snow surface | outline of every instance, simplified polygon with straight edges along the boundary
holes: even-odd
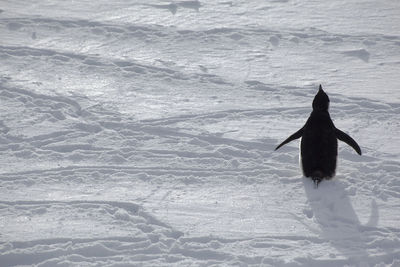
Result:
[[[1,0],[0,8],[0,266],[382,266],[400,266],[400,82],[400,2],[387,0],[315,1],[280,0],[264,1],[121,1]],[[361,146],[364,155],[360,157],[346,144],[340,142],[337,177],[323,183],[315,190],[310,180],[302,177],[298,162],[298,144],[294,142],[275,152],[274,147],[303,125],[311,111],[311,103],[320,82],[331,99],[331,115],[337,127],[350,134]]]

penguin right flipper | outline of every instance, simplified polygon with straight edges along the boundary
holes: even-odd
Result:
[[[362,154],[361,150],[359,146],[353,138],[352,138],[347,134],[340,130],[336,128],[335,131],[336,137],[340,140],[344,142],[350,146],[360,155]]]
[[[300,138],[303,134],[303,128],[302,128],[290,136],[288,138],[275,148],[275,150],[279,149],[282,146],[296,139]]]

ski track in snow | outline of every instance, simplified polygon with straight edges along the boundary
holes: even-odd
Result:
[[[90,2],[69,6],[62,2],[41,4],[29,0],[25,7],[7,0],[0,5],[0,154],[0,266],[343,266],[400,266],[400,182],[399,131],[400,99],[397,76],[400,70],[400,36],[379,31],[376,24],[367,31],[354,32],[344,27],[342,34],[332,26],[310,27],[306,19],[297,26],[282,19],[282,27],[275,24],[260,26],[263,16],[274,10],[287,16],[297,10],[307,10],[306,6],[287,1],[254,2],[254,7],[242,2],[179,1],[175,2],[119,3],[117,10],[109,10],[108,2],[99,1],[97,16],[89,11],[93,8]],[[331,115],[337,127],[351,134],[361,146],[364,155],[360,156],[340,142],[337,177],[321,184],[316,191],[309,179],[301,178],[296,144],[288,145],[275,152],[278,143],[303,125],[311,109],[311,101],[321,80],[331,100]],[[385,12],[390,15],[390,4],[385,2]],[[197,15],[199,25],[189,23]],[[29,7],[40,6],[30,14]]]

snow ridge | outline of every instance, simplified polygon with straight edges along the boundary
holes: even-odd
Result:
[[[7,108],[3,125],[1,150],[7,154],[8,166],[0,175],[3,200],[0,204],[2,219],[2,252],[0,260],[4,266],[31,264],[50,266],[58,264],[115,266],[122,264],[158,265],[215,264],[269,265],[273,266],[321,264],[335,266],[365,262],[377,264],[399,258],[400,233],[398,227],[377,227],[380,214],[377,203],[379,199],[388,203],[399,197],[394,177],[400,174],[400,170],[395,162],[370,156],[361,160],[346,150],[341,151],[342,167],[351,174],[328,183],[324,183],[315,191],[310,181],[298,178],[298,172],[287,168],[287,162],[296,167],[297,158],[289,146],[283,154],[272,152],[277,140],[271,139],[247,141],[196,132],[197,125],[226,122],[257,117],[266,118],[277,115],[275,110],[236,110],[152,120],[134,121],[119,114],[105,110],[99,105],[83,107],[75,100],[61,96],[48,96],[10,87],[3,82],[0,95]],[[366,206],[367,222],[361,223],[350,199],[360,194],[378,197]],[[342,102],[379,114],[381,108],[385,110],[391,106],[354,99]],[[230,235],[238,237],[225,239],[217,236],[227,230],[213,231],[215,223],[235,223],[240,218],[241,225],[231,225]],[[186,229],[188,218],[197,214],[205,217],[188,228],[193,233],[188,235],[171,227],[170,222]],[[268,225],[275,234],[265,235],[262,225],[271,217],[281,221],[288,213],[293,221]],[[282,212],[278,206],[286,202],[296,202],[304,189],[306,194],[301,205],[292,210]],[[186,201],[192,201],[194,206],[212,205],[215,207],[199,211],[187,205]],[[132,200],[128,202],[102,200],[113,199],[115,195]],[[202,235],[209,228],[202,226],[205,222],[212,223],[207,236]],[[175,222],[174,216],[182,218],[183,224]],[[242,237],[250,229],[254,236]],[[240,212],[242,205],[248,209],[244,215]],[[185,206],[189,209],[184,214],[178,211]],[[31,162],[36,168],[26,167],[26,162]],[[287,252],[295,251],[290,261]],[[19,126],[7,127],[18,120]],[[333,248],[339,252],[324,254]],[[157,217],[145,210],[155,210]],[[264,201],[278,205],[275,209]],[[298,225],[290,231],[294,220]],[[272,174],[268,180],[264,179],[267,173]],[[271,254],[265,257],[266,248]],[[232,196],[227,201],[226,192]],[[47,162],[54,162],[49,169]],[[350,167],[360,169],[352,172]],[[255,199],[244,196],[253,195]]]

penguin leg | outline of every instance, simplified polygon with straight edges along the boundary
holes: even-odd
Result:
[[[317,189],[319,184],[322,180],[320,177],[312,177],[312,178],[314,185],[314,189]]]
[[[314,170],[316,171],[313,171],[311,175],[309,177],[311,178],[314,183],[314,188],[317,189],[319,184],[324,178],[325,177],[327,176],[323,174],[323,172],[319,170]]]

